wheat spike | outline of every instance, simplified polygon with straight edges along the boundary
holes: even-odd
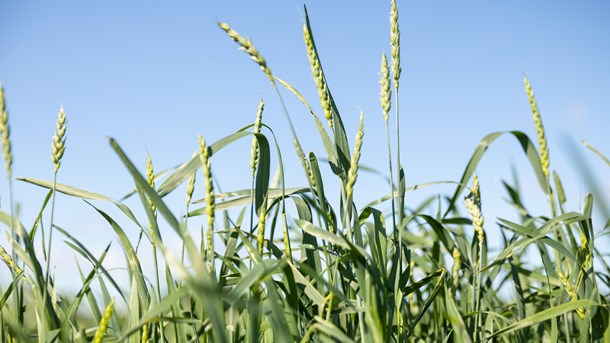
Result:
[[[478,244],[479,248],[478,257],[479,261],[476,263],[480,263],[480,259],[482,251],[484,240],[484,232],[483,228],[484,222],[484,218],[481,213],[481,206],[479,184],[478,178],[479,177],[475,176],[469,197],[467,197],[465,201],[465,205],[469,212],[471,216],[473,224],[474,229],[477,235]]]
[[[258,252],[262,257],[264,242],[264,238],[266,222],[267,212],[267,198],[265,198],[259,212],[259,218],[257,238],[257,244]]]
[[[538,107],[535,98],[533,90],[529,81],[525,76],[523,80],[528,99],[532,113],[538,140],[541,157],[542,170],[548,181],[550,175],[549,170],[550,163],[548,147],[544,129]]]
[[[306,171],[307,172],[307,176],[312,188],[316,188],[316,184],[310,164],[304,153],[304,152],[301,147],[298,143],[296,139],[293,139],[293,143],[295,147],[297,155],[301,164]]]
[[[208,226],[207,237],[207,249],[206,253],[210,271],[213,270],[214,244],[213,241],[213,227],[215,215],[215,205],[213,181],[211,171],[210,151],[203,137],[200,134],[199,141],[200,157],[203,171],[206,196],[206,211]]]
[[[146,161],[147,173],[147,183],[154,191],[155,187],[155,179],[152,161],[149,154]],[[153,229],[153,222],[149,220],[149,231],[151,242],[153,246],[156,244],[155,233]],[[156,218],[156,206],[148,196],[147,198],[149,207],[155,218]]]
[[[187,182],[187,188],[186,193],[187,191],[186,197],[186,201],[187,205],[190,205],[194,191],[196,178],[196,173],[192,173],[189,178]]]
[[[150,156],[147,156],[146,166],[147,168],[147,182],[150,187],[154,190],[156,186],[155,185],[155,179],[153,165]],[[153,202],[149,199],[148,200],[149,206],[152,212],[156,214],[156,207]]]
[[[398,12],[396,2],[396,0],[391,0],[390,21],[390,33],[391,47],[392,67],[393,79],[395,88],[398,89],[399,87],[399,81],[401,72],[400,61],[400,33],[398,21]]]
[[[571,299],[571,301],[576,301],[578,300],[578,296],[575,291],[570,284],[560,268],[558,266],[557,271],[558,275],[568,295]],[[577,308],[576,311],[578,315],[581,319],[585,319],[585,309],[583,308]]]
[[[246,52],[251,57],[254,62],[258,64],[263,71],[272,82],[274,81],[271,71],[267,65],[265,60],[259,52],[252,43],[250,39],[242,37],[239,33],[231,28],[229,24],[225,23],[218,23],[218,25],[221,29],[227,33],[230,38],[240,45],[240,49]]]
[[[259,151],[258,142],[256,137],[252,138],[251,148],[250,165],[252,172],[252,177],[254,177],[256,169],[257,163],[258,165]],[[261,97],[258,107],[253,129],[253,133],[258,134],[261,132],[262,115],[264,110],[264,103]]]
[[[382,113],[387,124],[389,120],[389,113],[391,105],[391,95],[390,78],[388,62],[385,54],[382,54],[381,66],[380,79],[380,101],[382,109]]]
[[[303,28],[304,38],[311,69],[325,117],[327,118],[328,124],[331,129],[333,128],[333,122],[331,104],[329,92],[321,66],[320,61],[313,42],[313,39],[306,25],[304,25]]]
[[[142,332],[141,341],[143,343],[147,343],[148,339],[148,324],[143,324],[142,328]]]
[[[65,149],[66,133],[67,126],[66,125],[66,115],[64,111],[63,105],[59,109],[57,120],[55,132],[52,143],[52,160],[55,166],[55,172],[57,172],[60,167],[62,158],[64,154]]]
[[[558,198],[559,203],[564,205],[566,201],[566,197],[562,183],[557,172],[555,171],[554,170],[553,175],[556,187]]]
[[[8,123],[8,113],[6,110],[6,106],[3,86],[0,83],[0,133],[2,144],[3,151],[3,155],[5,162],[5,167],[7,174],[8,178],[10,179],[12,175],[12,166],[13,158],[11,149],[10,134],[10,127]]]
[[[347,197],[350,198],[353,194],[353,188],[356,182],[357,178],[358,164],[360,157],[361,148],[364,134],[363,125],[363,113],[361,110],[360,117],[359,128],[355,140],[354,151],[350,162],[350,166],[348,172],[346,188]]]
[[[0,244],[0,257],[11,270],[17,275],[21,274],[23,271],[17,264],[4,248]]]
[[[112,299],[108,305],[99,324],[99,326],[96,332],[92,342],[95,343],[101,343],[104,336],[105,336],[110,319],[114,308],[114,299]]]
[[[452,254],[454,261],[453,268],[452,266],[453,285],[456,289],[459,284],[459,271],[461,268],[461,255],[457,247],[454,247]]]

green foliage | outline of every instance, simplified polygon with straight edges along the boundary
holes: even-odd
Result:
[[[610,286],[610,267],[596,244],[592,221],[592,195],[588,195],[581,211],[564,211],[566,199],[557,171],[553,171],[554,188],[549,179],[548,156],[543,160],[531,139],[520,131],[496,132],[484,137],[471,156],[459,182],[436,182],[406,188],[400,160],[397,175],[392,175],[392,147],[388,128],[388,194],[359,209],[352,198],[358,166],[362,126],[351,150],[341,116],[327,83],[306,11],[305,35],[308,50],[315,59],[314,76],[330,127],[330,133],[301,93],[287,82],[272,75],[264,59],[248,39],[242,38],[225,23],[219,26],[247,52],[262,69],[276,91],[280,85],[302,102],[312,115],[326,154],[322,160],[312,152],[306,155],[291,124],[289,111],[283,107],[307,184],[286,186],[279,146],[269,127],[259,122],[242,129],[211,144],[173,170],[154,175],[151,163],[143,173],[113,138],[109,143],[132,178],[146,218],[140,218],[122,201],[56,182],[58,168],[54,168],[53,181],[17,179],[49,190],[33,227],[28,230],[10,213],[0,212],[0,220],[9,231],[9,247],[0,247],[1,256],[13,278],[0,292],[0,339],[6,342],[108,341],[129,342],[356,342],[453,341],[460,342],[503,341],[610,341],[608,300],[599,290]],[[520,223],[498,218],[505,244],[495,253],[488,251],[482,209],[485,202],[473,173],[489,147],[503,134],[514,137],[536,176],[541,192],[550,199],[550,213],[529,213],[524,207],[518,187],[503,181],[511,203],[519,211]],[[42,247],[51,246],[51,234],[46,239],[40,225],[46,205],[58,194],[83,199],[108,225],[109,242],[100,256],[95,256],[66,229],[49,224],[66,238],[65,245],[88,262],[88,267],[77,265],[82,282],[76,295],[58,296],[54,276],[49,273],[50,247],[40,255],[33,245],[42,234]],[[252,139],[251,178],[252,189],[212,192],[211,164],[219,150],[247,137]],[[392,0],[392,75],[395,85],[394,102],[390,98],[388,69],[384,75],[386,86],[382,91],[383,119],[387,125],[390,103],[398,104],[399,42],[396,2]],[[405,207],[403,198],[422,187],[441,183],[455,185],[455,191],[410,208]],[[127,280],[115,280],[103,265],[113,239],[117,239],[126,258]],[[137,246],[125,233],[136,228],[155,256],[154,275],[144,275]],[[186,217],[180,217],[169,209],[163,198],[187,182]],[[167,247],[162,235],[169,227],[183,242],[182,256]],[[193,175],[203,168],[207,198],[191,201],[196,183]],[[196,238],[189,217],[207,216],[209,231]],[[117,207],[122,218],[114,218],[97,206],[101,201]],[[273,159],[280,163],[279,180],[270,182],[270,164]],[[321,161],[327,161],[335,175],[325,180],[320,172]],[[472,218],[462,217],[464,190],[471,189],[467,202]],[[542,264],[537,266],[526,261],[533,250],[541,255]],[[341,193],[330,197],[325,186],[337,181]],[[156,264],[157,254],[166,262],[164,270]],[[593,260],[600,261],[601,270],[596,270]],[[287,214],[287,203],[297,210]],[[601,152],[587,146],[607,162]],[[382,68],[389,69],[384,56]],[[250,221],[243,221],[249,209]]]

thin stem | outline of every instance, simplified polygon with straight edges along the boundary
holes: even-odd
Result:
[[[50,274],[51,257],[52,239],[53,232],[54,214],[55,205],[56,189],[57,169],[54,173],[53,182],[53,188],[51,204],[51,210],[50,221],[49,234],[47,250],[48,256],[46,269],[46,273],[45,288],[49,284]]]

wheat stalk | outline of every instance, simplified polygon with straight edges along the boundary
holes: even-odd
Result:
[[[359,124],[359,128],[355,138],[355,142],[354,149],[350,163],[350,166],[348,172],[346,187],[346,193],[348,198],[351,198],[353,194],[353,188],[355,184],[357,179],[358,163],[360,158],[361,152],[362,143],[364,134],[363,125],[363,113],[361,110]]]
[[[52,160],[55,166],[55,172],[57,172],[60,167],[62,158],[64,154],[65,149],[66,133],[67,126],[66,125],[66,115],[64,111],[63,105],[59,109],[56,125],[55,133],[53,137],[52,146]]]
[[[10,179],[12,174],[12,166],[13,158],[11,150],[10,133],[10,127],[8,123],[8,113],[6,110],[6,106],[3,86],[0,83],[0,132],[3,150],[3,155],[5,162],[5,169],[7,173],[8,178]]]
[[[214,251],[213,232],[213,227],[215,215],[215,205],[213,180],[212,177],[211,170],[210,151],[203,137],[200,134],[199,139],[200,160],[201,161],[204,178],[206,197],[206,210],[208,227],[207,236],[207,248],[206,252],[209,270],[212,271],[214,267],[213,264]]]
[[[311,34],[306,24],[303,27],[304,40],[311,69],[325,117],[327,118],[328,124],[331,129],[333,128],[333,122],[331,104],[329,92],[321,66],[318,54],[317,54]]]
[[[271,81],[273,84],[274,80],[271,71],[267,65],[265,60],[256,48],[252,43],[250,39],[242,37],[239,33],[231,28],[229,24],[225,23],[218,23],[218,25],[221,29],[227,33],[230,38],[240,45],[240,49],[246,52],[251,57],[254,62],[258,64],[263,71]]]
[[[99,326],[96,332],[92,342],[95,343],[101,343],[104,336],[105,336],[110,319],[114,308],[114,299],[112,299],[106,308],[104,313],[99,324]]]

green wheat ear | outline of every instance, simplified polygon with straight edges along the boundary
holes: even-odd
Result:
[[[396,2],[396,0],[392,0],[391,4],[390,17],[390,35],[391,49],[392,63],[393,79],[396,90],[399,88],[399,81],[401,72],[400,61],[400,33],[398,21],[398,12]]]
[[[240,35],[237,31],[233,30],[229,24],[225,23],[218,23],[219,28],[226,32],[229,37],[233,40],[240,45],[240,49],[244,51],[251,57],[253,61],[259,65],[259,66],[271,81],[274,82],[274,80],[270,70],[265,60],[253,44],[249,38],[245,38]]]
[[[17,275],[21,274],[23,271],[17,264],[4,248],[4,247],[0,245],[0,257],[11,270]]]
[[[459,284],[459,271],[461,268],[461,255],[457,247],[454,247],[452,254],[453,260],[454,258],[454,263],[452,268],[452,272],[453,284],[454,288],[457,288]]]
[[[10,134],[10,127],[8,123],[8,113],[6,110],[6,106],[3,86],[0,83],[0,133],[2,145],[3,155],[5,162],[5,167],[7,174],[8,178],[10,179],[12,175],[12,166],[13,158],[11,149]]]
[[[359,127],[358,131],[356,135],[354,149],[350,163],[350,167],[348,173],[346,188],[347,197],[350,198],[353,194],[353,188],[355,184],[357,179],[358,163],[360,158],[363,139],[364,134],[363,125],[363,113],[361,110],[360,116]]]
[[[101,343],[106,333],[110,319],[111,318],[114,307],[114,299],[112,299],[108,305],[99,324],[99,326],[96,332],[92,342],[95,343]]]
[[[331,129],[333,128],[333,122],[331,104],[328,88],[321,66],[318,54],[317,54],[311,34],[306,24],[303,27],[303,34],[312,73],[323,110],[325,116]]]
[[[53,137],[52,148],[52,160],[55,166],[55,172],[57,172],[60,167],[62,158],[64,154],[65,149],[66,133],[67,126],[66,125],[66,115],[62,104],[59,110],[56,125],[55,133]]]
[[[550,174],[549,169],[550,163],[548,147],[544,129],[538,107],[535,98],[533,90],[529,81],[527,77],[523,77],[523,81],[532,113],[538,140],[540,150],[541,158],[542,170],[548,181]]]
[[[209,271],[211,272],[213,268],[214,247],[213,236],[215,213],[215,199],[212,175],[211,170],[211,163],[209,147],[207,145],[203,137],[200,134],[199,139],[200,158],[202,166],[204,178],[206,199],[206,210],[208,229],[206,237],[207,241],[207,249],[206,251]]]
[[[391,105],[391,97],[390,76],[388,62],[385,54],[382,54],[380,77],[380,101],[382,109],[382,113],[387,124],[389,121],[389,113]]]
[[[252,177],[254,177],[259,157],[259,152],[258,141],[255,136],[252,139],[251,148],[250,165],[252,173]],[[253,133],[258,134],[261,132],[262,115],[264,110],[264,102],[261,97],[258,107],[253,129]]]

